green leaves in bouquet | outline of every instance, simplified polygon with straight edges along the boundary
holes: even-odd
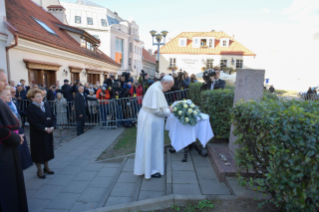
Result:
[[[318,210],[319,196],[319,113],[319,103],[312,101],[301,102],[301,101],[268,100],[257,103],[252,101],[246,103],[242,102],[238,103],[231,113],[234,126],[234,133],[237,137],[237,144],[241,147],[237,151],[235,158],[239,171],[239,176],[250,170],[260,177],[248,179],[240,176],[239,180],[240,184],[244,186],[252,186],[255,190],[266,194],[272,198],[264,201],[273,203],[280,208],[287,211],[314,211]]]
[[[187,101],[183,101],[176,104],[173,109],[174,110],[173,113],[179,120],[179,121],[185,125],[189,124],[190,125],[195,126],[197,123],[197,117],[198,115],[201,119],[199,107],[195,105],[192,103],[191,104],[186,102]],[[198,112],[197,113],[197,115],[194,114],[194,111]],[[184,105],[188,105],[187,106],[185,109]],[[191,109],[191,112],[188,111]],[[194,107],[190,107],[193,106],[194,105]]]

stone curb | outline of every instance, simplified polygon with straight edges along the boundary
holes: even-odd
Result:
[[[107,162],[120,159],[128,157],[129,158],[131,158],[135,156],[135,153],[131,153],[131,154],[120,156],[112,158],[95,161],[98,162]],[[171,147],[171,144],[166,144],[165,146],[164,144],[164,149],[168,147]]]
[[[167,195],[169,196],[164,196],[140,201],[123,204],[112,206],[85,211],[86,212],[126,212],[149,211],[162,209],[169,208],[172,204],[185,205],[189,203],[192,203],[207,199],[219,199],[221,200],[234,199],[238,198],[236,196],[228,195]]]

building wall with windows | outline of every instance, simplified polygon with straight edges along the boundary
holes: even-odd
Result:
[[[208,69],[216,67],[227,67],[235,69],[250,68],[251,61],[253,60],[256,55],[251,51],[235,40],[223,32],[185,32],[177,36],[160,49],[160,66],[159,68],[160,72],[169,73],[173,70],[178,71],[181,69],[188,72],[190,74],[197,74]]]
[[[6,17],[5,4],[5,0],[0,0],[0,68],[5,70],[5,71],[7,70],[6,55],[6,44],[8,36],[5,28],[4,19]]]
[[[61,2],[61,4],[66,10],[66,18],[69,25],[83,29],[97,38],[100,39],[101,43],[99,49],[117,62],[121,64],[120,73],[124,71],[131,71],[133,76],[138,75],[139,71],[142,70],[142,62],[141,51],[143,43],[139,41],[138,32],[138,26],[133,20],[125,21],[115,13],[104,7],[98,5],[94,6],[86,5],[77,3]],[[134,53],[135,46],[140,47],[140,54]]]

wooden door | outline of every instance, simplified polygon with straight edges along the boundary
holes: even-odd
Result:
[[[80,76],[79,73],[71,72],[71,81],[73,84],[76,80],[80,80]]]

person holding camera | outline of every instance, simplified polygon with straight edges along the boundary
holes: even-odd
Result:
[[[103,126],[106,126],[107,118],[108,105],[108,101],[106,101],[110,99],[110,92],[109,92],[107,84],[103,84],[100,89],[96,92],[96,97],[99,101],[100,105],[101,117],[102,118]]]
[[[219,69],[213,70],[211,69],[204,72],[203,77],[205,81],[201,87],[200,91],[205,90],[209,90],[224,89],[226,84],[224,80],[219,79],[220,75],[220,71]]]
[[[110,78],[105,79],[104,84],[106,84],[110,87],[112,87],[115,82],[116,82],[115,77],[115,75],[111,73],[109,77]]]
[[[190,83],[198,83],[198,81],[195,75],[196,74],[192,74],[190,78]]]
[[[133,106],[135,110],[136,114],[138,113],[142,106],[143,87],[142,86],[138,81],[135,81],[133,84],[133,85],[130,90],[130,94],[132,98],[132,102],[134,106]]]

